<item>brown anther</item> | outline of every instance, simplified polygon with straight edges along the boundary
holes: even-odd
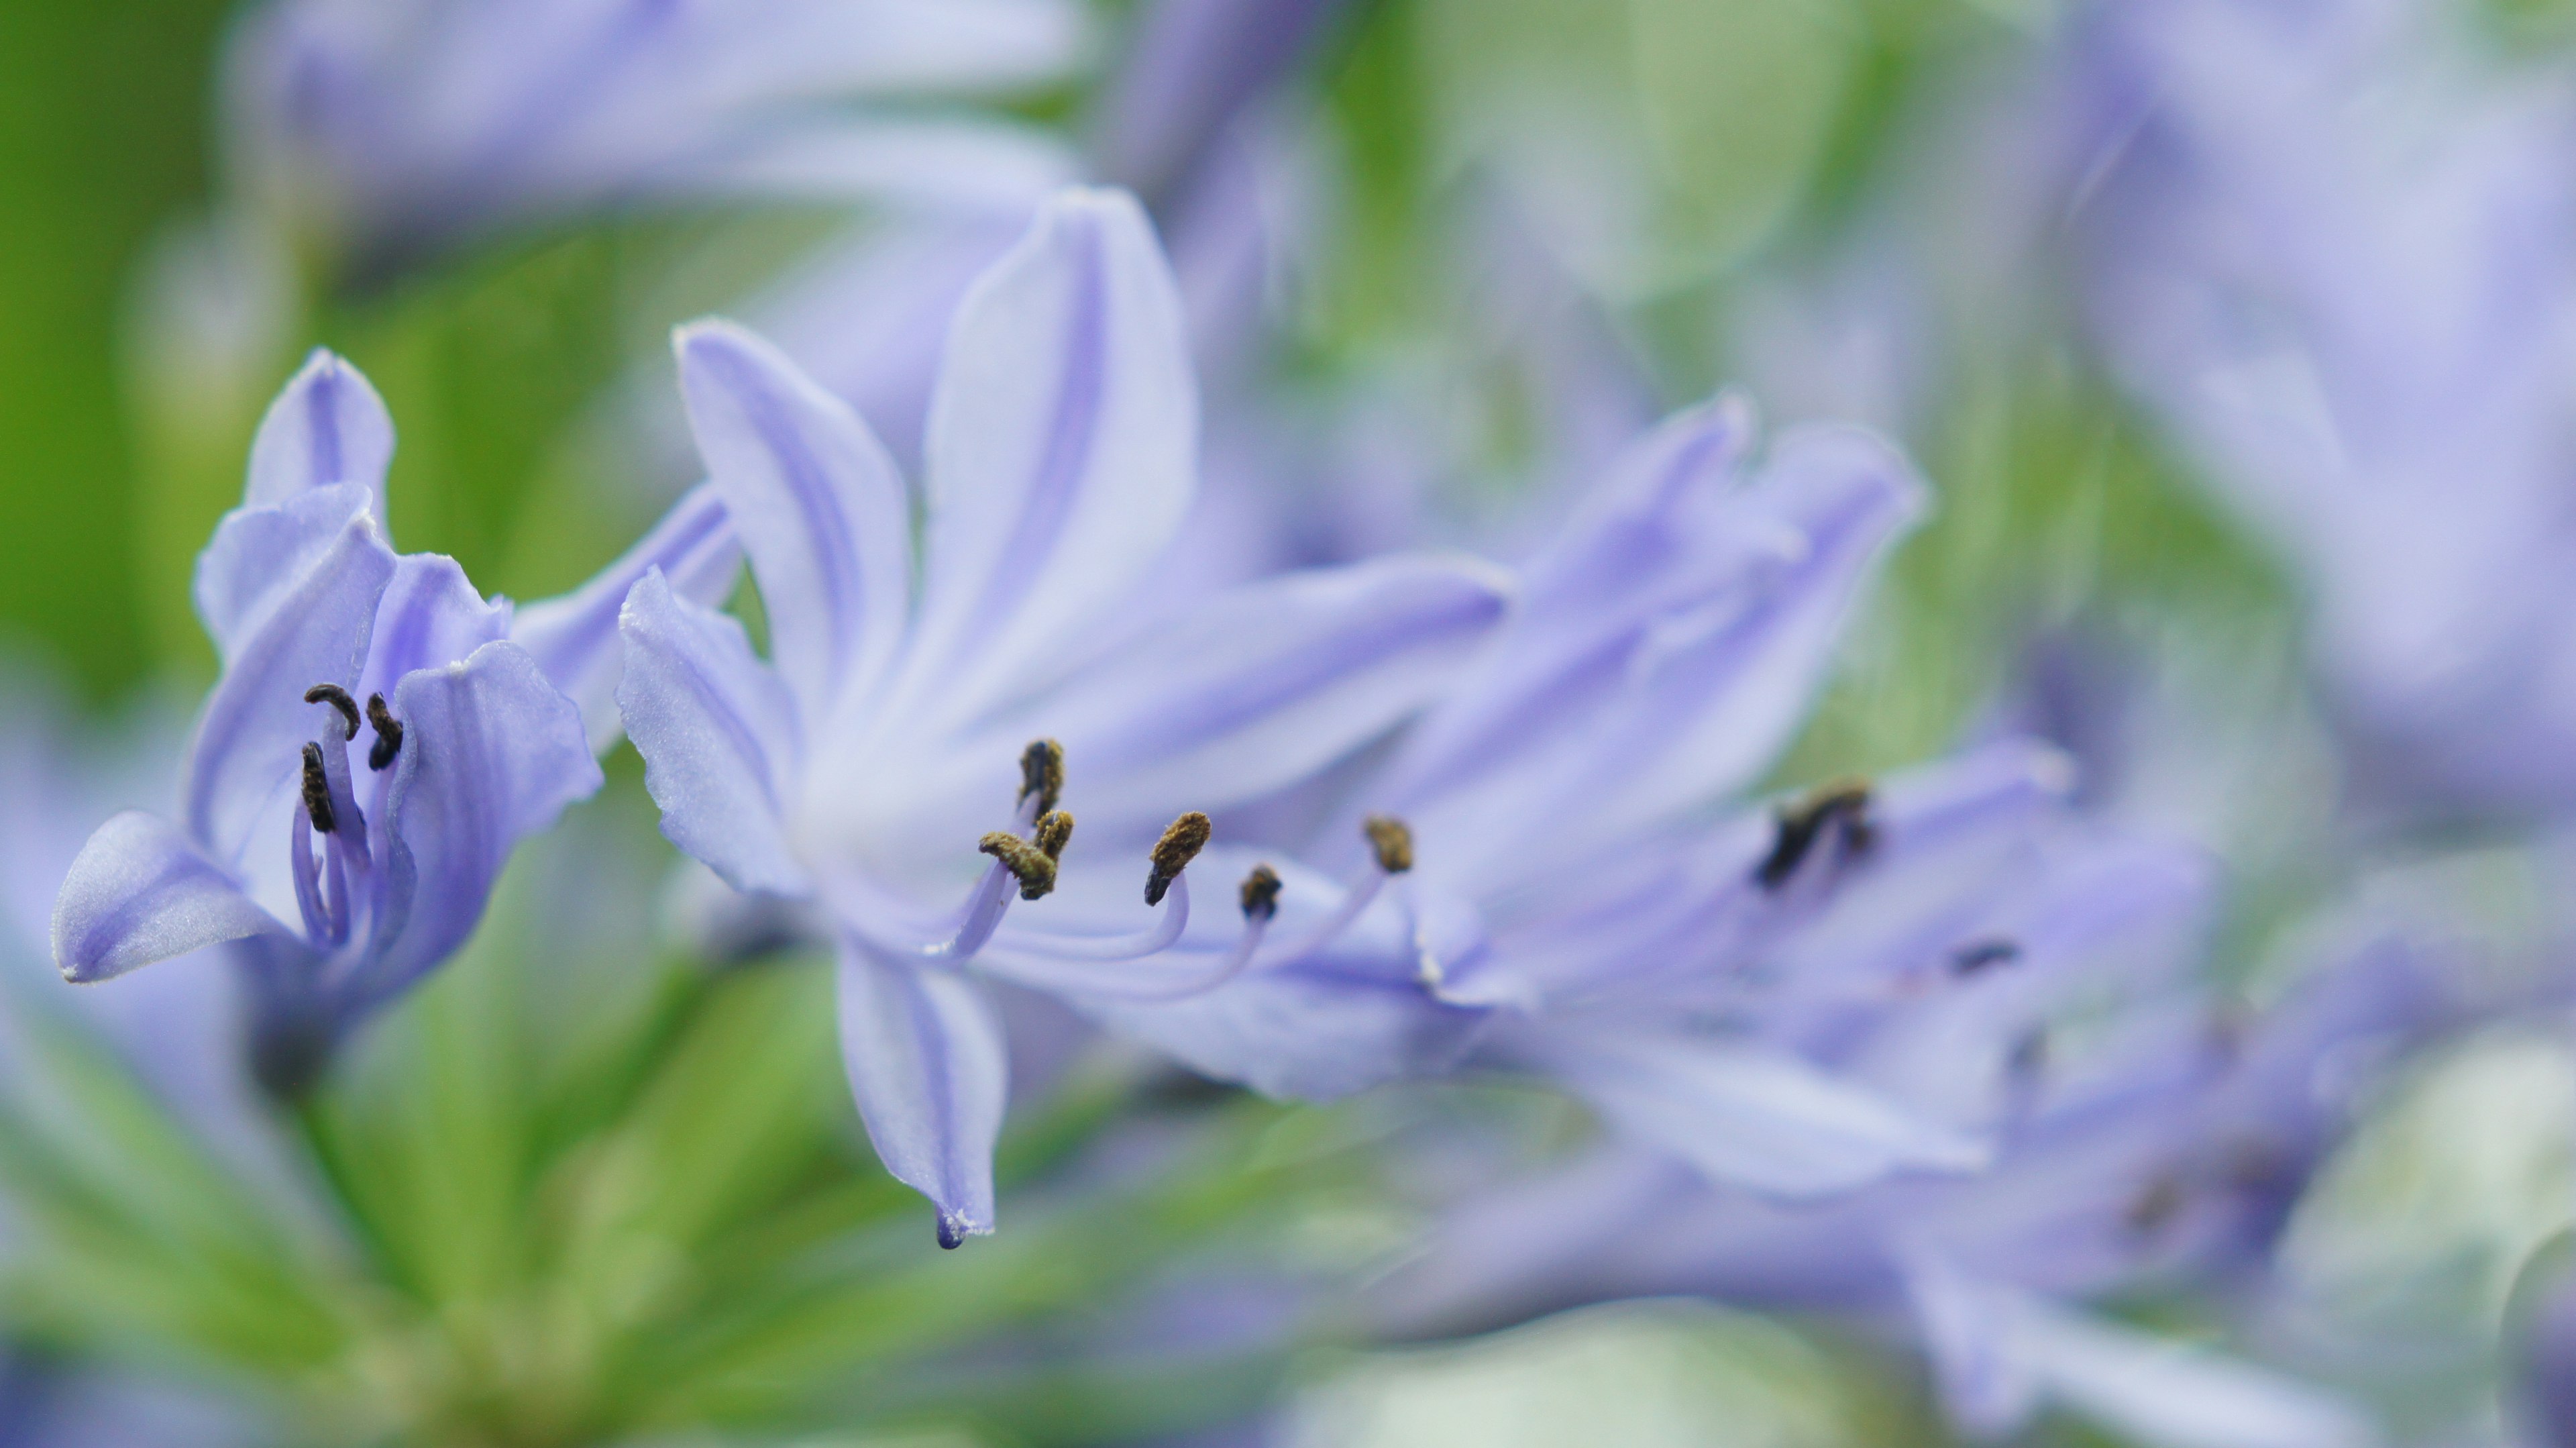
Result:
[[[320,744],[308,742],[302,748],[302,801],[313,828],[321,833],[330,834],[335,830],[336,819]]]
[[[1172,881],[1178,878],[1206,845],[1212,834],[1212,823],[1206,814],[1193,811],[1177,816],[1150,851],[1150,868],[1144,899],[1149,906],[1160,905]]]
[[[1240,887],[1241,910],[1249,922],[1267,921],[1276,915],[1278,898],[1283,887],[1282,879],[1268,864],[1258,864],[1248,873]]]
[[[1056,861],[1040,847],[1011,834],[997,831],[985,835],[978,844],[979,851],[995,857],[1020,883],[1022,900],[1033,901],[1042,898],[1052,891],[1056,876]],[[1065,833],[1070,831],[1069,817]]]
[[[1033,826],[1031,840],[1051,861],[1059,860],[1074,830],[1075,820],[1069,813],[1058,810],[1048,812],[1040,816]]]
[[[404,734],[403,727],[390,713],[383,695],[379,693],[370,695],[366,708],[366,716],[376,735],[369,752],[368,761],[371,770],[382,771],[394,762],[402,746]]]
[[[1023,780],[1017,801],[1024,805],[1033,795],[1038,801],[1037,813],[1042,816],[1055,810],[1065,785],[1064,750],[1056,740],[1043,738],[1032,742],[1025,749],[1020,761]]]
[[[306,703],[328,703],[343,716],[346,732],[344,741],[355,739],[360,727],[360,714],[358,706],[347,690],[338,685],[327,682],[310,687],[302,697]]]
[[[1409,827],[1402,821],[1391,816],[1371,815],[1363,822],[1363,832],[1371,845],[1378,867],[1389,875],[1406,873],[1414,866],[1414,843]]]
[[[1990,937],[1965,944],[1955,949],[1950,956],[1949,965],[1954,975],[1964,977],[1976,975],[1992,967],[2012,963],[2020,958],[2022,951],[2017,942],[2001,937]]]
[[[1790,879],[1830,829],[1837,832],[1842,853],[1847,857],[1866,853],[1875,844],[1875,829],[1868,816],[1873,787],[1865,780],[1850,779],[1828,783],[1777,813],[1773,848],[1755,870],[1755,879],[1764,889],[1777,890]]]

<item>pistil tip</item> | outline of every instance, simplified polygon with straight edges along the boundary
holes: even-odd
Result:
[[[1025,749],[1020,761],[1023,778],[1017,801],[1024,804],[1034,796],[1038,801],[1038,814],[1042,816],[1055,810],[1065,785],[1064,752],[1060,742],[1043,738],[1031,742]]]
[[[1145,890],[1145,901],[1150,906],[1160,904],[1173,880],[1177,879],[1208,842],[1212,832],[1212,823],[1206,814],[1194,811],[1181,815],[1167,828],[1150,853],[1151,868]]]
[[[1258,864],[1243,880],[1240,894],[1242,911],[1248,922],[1267,921],[1276,915],[1278,898],[1283,887],[1281,877],[1268,864]]]
[[[1406,873],[1414,866],[1414,843],[1409,827],[1402,821],[1391,816],[1371,815],[1364,821],[1363,831],[1371,846],[1380,869],[1390,875]]]

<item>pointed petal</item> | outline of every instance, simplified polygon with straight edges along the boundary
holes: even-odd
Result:
[[[761,589],[779,673],[796,692],[809,727],[818,727],[845,690],[870,688],[902,639],[909,593],[909,514],[904,486],[882,446],[847,404],[823,391],[766,341],[733,324],[709,321],[683,328],[674,338],[691,425],[714,486],[732,518]]]
[[[373,507],[365,489],[353,483],[304,491],[276,505],[240,508],[226,516],[196,563],[192,591],[199,615],[224,662],[229,663],[241,639],[265,622],[279,600],[286,596],[333,544],[353,517]]]
[[[317,348],[267,411],[252,445],[244,504],[255,507],[285,503],[304,491],[346,483],[365,488],[375,518],[385,520],[385,478],[394,446],[393,424],[379,395],[359,370],[326,349]]]
[[[225,874],[199,854],[174,826],[150,814],[130,810],[112,817],[96,831],[77,857],[55,900],[51,929],[54,959],[66,978],[78,983],[102,980],[215,943],[282,929]]]
[[[1688,1160],[1713,1180],[1784,1196],[1811,1196],[1843,1191],[1906,1171],[1962,1172],[1982,1168],[1992,1156],[1989,1144],[1946,1125],[1914,1118],[1885,1098],[1824,1072],[1800,1058],[1755,1045],[1682,1038],[1641,1026],[1626,1031],[1554,1032],[1528,1051],[1619,1128]]]
[[[925,435],[928,516],[922,623],[907,682],[910,697],[935,701],[952,718],[1025,694],[1069,667],[1068,651],[1098,633],[1100,612],[1130,592],[1173,537],[1193,495],[1198,405],[1176,284],[1141,208],[1124,193],[1073,190],[1048,205],[1027,237],[968,294],[953,324]]]
[[[783,806],[800,757],[793,702],[777,675],[755,656],[740,625],[730,617],[679,598],[657,570],[637,584],[620,619],[626,659],[617,697],[626,730],[646,763],[646,786],[663,813],[662,831],[682,850],[715,870],[737,889],[801,897],[811,884],[786,835]]]
[[[386,802],[388,901],[377,913],[356,1009],[362,1009],[403,989],[459,949],[480,921],[494,882],[519,840],[550,827],[566,806],[595,792],[603,781],[573,704],[550,684],[525,650],[503,640],[484,645],[462,661],[412,672],[398,683],[391,702],[405,734]]]
[[[890,1173],[928,1197],[939,1210],[942,1243],[954,1246],[966,1235],[990,1233],[994,1223],[993,1151],[1000,1129],[1007,1091],[1007,1057],[999,1023],[977,987],[961,977],[880,961],[854,942],[844,942],[839,969],[841,1033],[847,1074],[871,1140]]]
[[[381,541],[370,515],[354,515],[237,646],[222,677],[208,696],[192,738],[182,796],[189,836],[222,868],[239,869],[259,815],[297,778],[303,743],[321,737],[320,706],[304,703],[305,691],[320,682],[355,688],[368,653],[377,605],[395,572],[396,559]]]
[[[1159,823],[1176,805],[1209,810],[1270,793],[1382,735],[1437,697],[1504,616],[1509,604],[1509,576],[1469,559],[1410,555],[1290,576],[1239,589],[1136,641],[1053,696],[1016,732],[1059,738],[1080,773],[1084,818]]]
[[[604,751],[623,732],[614,697],[624,658],[617,622],[627,596],[647,572],[659,568],[679,597],[713,607],[729,596],[740,567],[741,551],[722,500],[712,484],[702,484],[680,499],[650,533],[616,561],[571,593],[518,608],[508,636],[530,652],[548,678],[580,707],[595,751]]]
[[[391,698],[402,678],[418,670],[441,667],[464,659],[484,645],[508,635],[511,610],[507,603],[488,602],[474,587],[459,564],[442,554],[400,555],[394,574],[379,600],[366,667],[353,694],[361,701],[378,692]]]

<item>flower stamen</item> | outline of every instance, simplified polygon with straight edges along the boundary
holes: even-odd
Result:
[[[327,703],[343,716],[346,731],[344,741],[355,739],[360,727],[360,714],[358,706],[347,690],[338,685],[326,682],[310,687],[303,696],[305,703]]]
[[[1042,738],[1029,743],[1020,759],[1022,782],[1017,801],[1025,818],[1034,821],[1056,811],[1065,783],[1065,760],[1062,745],[1053,739]],[[1036,802],[1034,810],[1028,807],[1033,797]]]
[[[371,694],[366,707],[366,716],[376,735],[369,752],[368,761],[371,770],[381,772],[393,764],[403,744],[404,734],[403,725],[391,715],[382,693]],[[354,736],[354,725],[350,733]]]
[[[1865,854],[1875,843],[1876,830],[1868,815],[1873,790],[1866,780],[1840,780],[1821,786],[1796,804],[1776,811],[1774,845],[1755,871],[1754,879],[1766,890],[1777,890],[1787,883],[1830,830],[1834,833],[1844,858]]]
[[[336,818],[322,748],[318,743],[308,742],[302,748],[302,803],[314,829],[326,835],[334,833]]]
[[[1159,839],[1150,853],[1150,868],[1143,898],[1149,906],[1161,904],[1165,893],[1206,845],[1212,834],[1212,823],[1206,814],[1193,811],[1177,817]]]

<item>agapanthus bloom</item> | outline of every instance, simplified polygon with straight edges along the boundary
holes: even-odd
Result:
[[[512,847],[601,783],[582,701],[605,738],[615,734],[605,696],[616,680],[615,612],[631,580],[650,569],[700,593],[726,589],[740,564],[722,507],[704,490],[689,495],[648,539],[582,591],[524,609],[479,594],[452,558],[392,552],[384,525],[384,479],[395,439],[380,398],[348,363],[319,351],[270,409],[253,445],[244,505],[225,517],[198,564],[194,596],[223,663],[187,746],[175,818],[129,810],[101,825],[73,863],[52,911],[53,955],[67,979],[88,983],[223,942],[240,965],[252,1003],[255,1067],[271,1089],[293,1093],[308,1084],[338,1038],[439,965],[469,937]]]
[[[363,274],[502,226],[538,223],[609,205],[691,197],[896,198],[1024,208],[1064,175],[1059,150],[995,119],[926,112],[918,103],[934,96],[998,95],[1061,77],[1082,53],[1081,12],[1060,0],[775,0],[722,4],[699,0],[281,0],[255,13],[236,39],[228,66],[234,164],[243,181],[350,271]]]
[[[991,1161],[1007,1083],[1000,1029],[973,972],[1004,963],[1031,985],[1133,968],[1184,932],[1191,915],[1185,867],[1209,836],[1203,811],[1281,789],[1385,730],[1431,697],[1506,607],[1493,571],[1463,561],[1403,557],[1202,599],[1160,589],[1163,556],[1195,491],[1195,394],[1175,285],[1140,208],[1122,193],[1073,192],[1049,205],[1024,240],[975,285],[955,315],[926,430],[919,548],[905,482],[859,418],[753,335],[721,322],[683,329],[676,346],[694,434],[750,559],[769,625],[770,659],[756,656],[742,627],[648,575],[627,600],[622,708],[671,838],[739,891],[797,903],[839,951],[842,1030],[851,1083],[875,1147],[893,1173],[934,1200],[944,1243],[993,1227]],[[1146,878],[1146,905],[1089,936],[1044,928],[1043,901],[1085,858],[1121,858],[1129,892]]]

